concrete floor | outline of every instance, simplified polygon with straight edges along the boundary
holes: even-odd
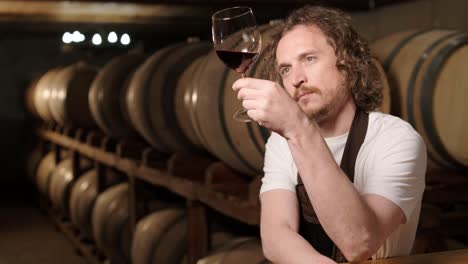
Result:
[[[63,234],[56,229],[46,215],[39,210],[31,197],[31,190],[22,189],[21,191],[9,188],[9,190],[0,190],[0,264],[85,264],[86,260],[82,257],[78,255],[72,245]]]

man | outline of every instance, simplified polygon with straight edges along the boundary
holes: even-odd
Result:
[[[292,13],[286,21],[279,40],[275,44],[275,64],[279,82],[249,78],[238,79],[233,86],[251,118],[272,131],[266,147],[263,184],[261,188],[261,235],[265,257],[276,263],[331,263],[343,261],[357,262],[371,258],[383,258],[409,254],[414,241],[425,183],[426,152],[423,140],[409,124],[397,117],[372,111],[381,101],[381,84],[366,44],[351,27],[351,19],[340,11],[321,7],[306,6]]]

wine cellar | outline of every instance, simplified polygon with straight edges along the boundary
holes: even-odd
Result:
[[[2,188],[0,251],[0,263],[64,263],[121,264],[170,263],[197,264],[272,263],[264,256],[260,234],[260,205],[259,194],[262,183],[265,146],[271,132],[255,122],[238,122],[231,117],[243,105],[230,87],[241,75],[223,64],[212,44],[211,17],[217,10],[234,6],[250,6],[254,10],[262,40],[262,50],[245,76],[261,79],[271,79],[271,62],[265,52],[286,16],[293,10],[306,4],[317,4],[339,8],[350,14],[355,28],[368,42],[383,85],[383,103],[377,110],[399,117],[411,124],[424,140],[427,149],[428,159],[421,213],[411,256],[363,263],[447,263],[468,263],[468,108],[464,105],[468,98],[468,22],[465,17],[468,2],[460,0],[443,0],[273,1],[132,0],[48,1],[0,1],[1,63],[2,155],[4,173],[0,179]]]

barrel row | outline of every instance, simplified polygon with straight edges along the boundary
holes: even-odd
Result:
[[[150,55],[131,53],[116,57],[99,70],[81,62],[67,67],[51,69],[29,86],[26,100],[29,111],[46,123],[56,123],[63,126],[89,128],[98,127],[106,134],[116,139],[138,136],[142,138],[156,150],[163,153],[186,152],[209,152],[232,168],[246,175],[258,175],[262,168],[264,148],[269,132],[254,123],[238,123],[232,119],[232,114],[242,105],[230,88],[239,75],[225,67],[207,42],[173,44],[163,48]],[[266,62],[260,59],[258,65],[250,72],[250,76],[266,78],[265,70]],[[275,32],[277,27],[266,25],[261,27],[265,39]]]
[[[431,160],[435,162],[435,166],[462,171],[467,171],[468,165],[468,110],[465,104],[468,100],[468,76],[465,71],[468,55],[468,35],[457,31],[435,29],[437,30],[411,30],[395,33],[378,40],[372,43],[371,50],[384,67],[391,87],[391,112],[409,122],[424,138]]]
[[[152,201],[148,206],[150,213],[145,216],[138,222],[132,238],[131,232],[129,208],[129,184],[125,182],[119,182],[111,170],[107,172],[114,180],[107,189],[98,194],[98,177],[96,169],[92,168],[87,160],[80,162],[79,167],[84,173],[78,176],[73,174],[71,158],[66,154],[62,155],[61,160],[56,164],[54,152],[50,152],[40,159],[35,155],[30,159],[36,161],[36,166],[31,160],[31,171],[36,176],[29,176],[35,180],[38,188],[52,203],[53,207],[57,208],[67,215],[71,221],[80,231],[81,236],[95,242],[97,248],[109,258],[110,263],[116,264],[187,263],[187,219],[184,208],[160,201]],[[237,237],[219,227],[212,227],[211,241],[212,253],[197,262],[206,264],[223,263],[267,263],[264,257],[259,239],[254,237]]]

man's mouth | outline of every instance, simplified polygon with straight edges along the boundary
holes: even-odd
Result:
[[[302,93],[301,93],[296,96],[295,99],[297,102],[301,99],[301,97],[305,96],[309,94],[314,93],[310,91]]]

